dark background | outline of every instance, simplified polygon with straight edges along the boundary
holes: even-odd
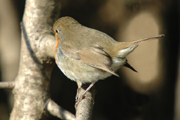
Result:
[[[96,93],[95,104],[93,114],[93,120],[110,120],[114,119],[125,120],[179,120],[180,106],[180,99],[178,100],[180,93],[178,90],[180,78],[180,66],[178,69],[178,61],[180,64],[179,51],[179,19],[180,13],[178,0],[62,0],[61,16],[70,16],[74,18],[84,25],[93,28],[97,29],[106,33],[118,41],[131,41],[163,33],[166,35],[163,39],[144,43],[139,46],[132,54],[130,54],[128,59],[132,66],[138,70],[138,74],[126,68],[121,68],[118,72],[120,78],[113,76],[105,80],[96,83]],[[0,66],[0,81],[12,81],[16,76],[18,70],[20,43],[20,24],[23,14],[25,1],[21,0],[11,0],[5,1],[1,0],[0,3]],[[51,96],[59,105],[75,114],[74,104],[77,86],[75,82],[68,80],[55,65],[52,75],[51,82]],[[0,120],[5,120],[9,119],[11,108],[13,105],[13,96],[10,90],[0,90]],[[55,116],[49,119],[56,120]]]

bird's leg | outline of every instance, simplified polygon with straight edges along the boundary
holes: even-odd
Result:
[[[84,92],[80,97],[80,98],[75,97],[77,98],[75,105],[76,109],[78,105],[85,96],[87,92],[91,89],[96,82],[92,82]],[[79,88],[78,87],[78,89],[79,89]],[[77,96],[77,95],[76,94],[76,96]]]
[[[91,84],[87,84],[89,85],[86,84],[84,85],[78,85],[77,92],[75,99],[76,103],[78,99],[78,94],[81,89],[86,88]]]

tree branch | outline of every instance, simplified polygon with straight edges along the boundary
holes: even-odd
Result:
[[[67,120],[75,120],[75,116],[71,113],[70,112],[65,110],[62,108],[52,100],[50,98],[49,102],[48,100],[47,109],[50,113],[51,114],[59,118]]]
[[[39,1],[35,0],[26,0],[26,4],[21,27],[22,31],[21,42],[21,52],[19,69],[17,77],[13,91],[14,95],[14,105],[13,109],[11,113],[10,119],[24,120],[31,119],[37,120],[42,119],[48,119],[48,112],[46,109],[47,101],[50,97],[49,87],[51,74],[55,63],[54,64],[55,39],[53,35],[51,30],[52,26],[55,21],[59,16],[60,8],[60,2],[62,1],[56,0],[43,0]]]
[[[19,70],[13,91],[14,95],[14,106],[11,114],[10,119],[16,119],[20,120],[35,119],[37,120],[42,119],[47,119],[48,112],[60,118],[70,119],[75,117],[70,113],[64,110],[60,107],[54,102],[50,100],[47,106],[47,102],[50,98],[50,94],[49,89],[50,79],[54,64],[55,46],[56,42],[51,30],[53,25],[55,21],[59,16],[60,8],[60,0],[43,0],[39,1],[35,0],[26,0],[26,2],[24,14],[21,27],[22,31],[21,42],[21,52]],[[86,94],[86,98],[81,101],[76,109],[76,114],[77,120],[87,120],[91,119],[93,106],[93,100],[90,98],[94,99],[94,92],[91,91]],[[81,96],[84,91],[82,88],[77,94]]]
[[[0,88],[3,89],[13,89],[14,87],[14,82],[0,82]]]
[[[86,94],[84,99],[82,99],[76,107],[76,120],[91,120],[92,118],[92,113],[94,104],[95,94],[95,89],[93,86]],[[78,83],[77,85],[78,85],[77,93],[76,97],[80,98],[80,97],[84,92],[85,90],[79,86],[81,86],[82,85]]]
[[[55,54],[55,47],[54,46],[56,45],[56,41],[54,35],[48,34],[46,35],[41,39],[39,45],[40,45],[39,49],[40,48],[41,53],[45,55],[46,56],[51,57],[49,58],[54,58]]]

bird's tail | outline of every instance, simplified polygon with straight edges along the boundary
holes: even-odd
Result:
[[[130,42],[118,42],[120,43],[116,45],[118,46],[114,48],[116,49],[120,49],[118,50],[114,50],[119,52],[117,54],[117,56],[120,57],[124,58],[125,57],[133,51],[141,42],[149,40],[158,39],[163,37],[164,35],[165,34],[161,34],[159,35],[143,39],[137,40]]]

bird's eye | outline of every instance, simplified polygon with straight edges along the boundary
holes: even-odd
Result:
[[[54,31],[57,33],[59,33],[59,31],[57,30]]]

